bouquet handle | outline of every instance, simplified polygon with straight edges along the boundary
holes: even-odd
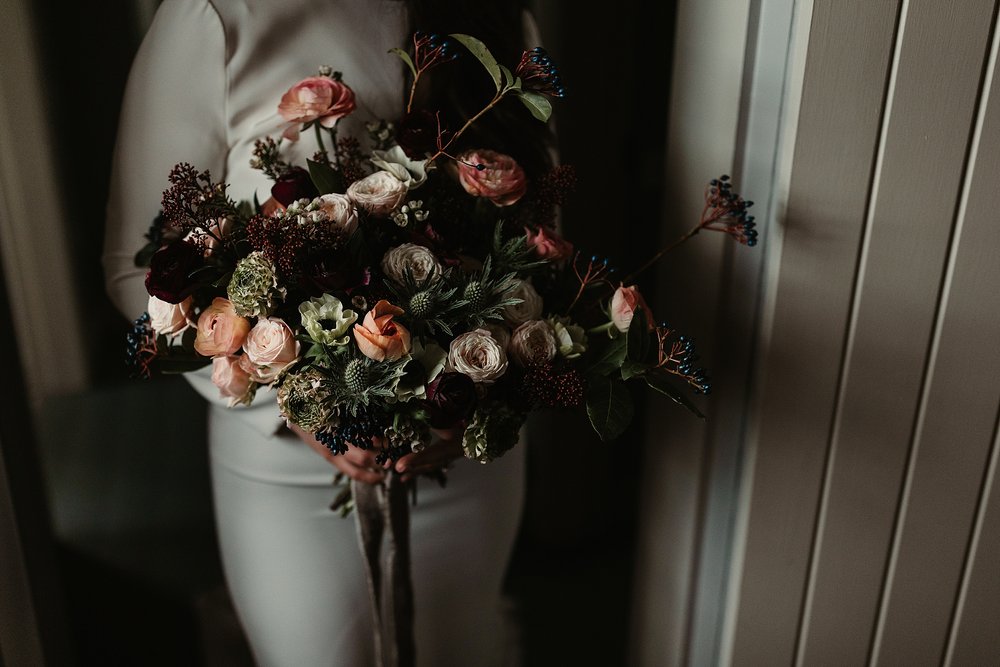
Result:
[[[391,471],[385,483],[374,485],[352,480],[351,484],[359,543],[365,566],[373,617],[376,664],[380,667],[413,667],[415,663],[415,645],[413,633],[413,594],[411,577],[409,531],[409,511],[407,486],[396,471]],[[383,562],[382,553],[383,538],[387,543]]]

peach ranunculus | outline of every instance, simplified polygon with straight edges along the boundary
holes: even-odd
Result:
[[[351,113],[356,107],[354,91],[339,79],[339,75],[309,77],[292,86],[282,97],[277,110],[285,120],[297,124],[284,134],[290,139],[297,139],[299,125],[317,121],[324,127],[333,128],[337,121]]]
[[[407,329],[393,321],[393,317],[403,314],[403,310],[385,300],[381,300],[366,314],[363,324],[354,324],[354,335],[361,352],[374,361],[395,361],[407,354],[411,348],[410,335]]]
[[[535,252],[540,258],[554,262],[567,259],[572,255],[574,248],[571,243],[554,233],[550,232],[544,227],[540,227],[536,233],[529,228],[525,227],[527,245],[533,247]]]
[[[611,306],[611,316],[613,324],[619,331],[624,332],[628,330],[636,310],[642,309],[645,313],[648,326],[650,329],[654,328],[653,314],[636,286],[619,286],[613,296]]]
[[[210,306],[201,313],[197,323],[197,333],[194,345],[196,352],[204,356],[226,356],[234,354],[242,345],[250,329],[250,321],[236,314],[233,304],[228,299],[216,297]]]
[[[250,331],[242,347],[245,353],[241,359],[241,367],[248,372],[254,381],[264,384],[270,383],[291,363],[299,357],[300,345],[290,327],[280,318],[259,319],[257,323]]]
[[[408,191],[406,185],[390,172],[384,171],[378,171],[352,183],[347,190],[346,195],[358,207],[367,210],[369,214],[379,217],[385,217],[404,203]]]
[[[230,398],[229,407],[242,403],[249,403],[253,397],[253,384],[250,376],[242,367],[240,363],[244,356],[218,356],[213,359],[212,370],[212,382],[219,388],[221,397]]]
[[[512,157],[490,150],[467,151],[460,156],[457,165],[459,181],[466,192],[473,196],[487,198],[497,206],[509,206],[520,200],[527,190],[527,179],[524,171]],[[483,168],[479,169],[480,164]]]
[[[150,316],[150,325],[157,334],[169,336],[175,336],[181,333],[194,324],[192,319],[193,303],[193,297],[188,297],[179,304],[173,304],[161,300],[154,296],[150,296],[147,305],[147,311]]]

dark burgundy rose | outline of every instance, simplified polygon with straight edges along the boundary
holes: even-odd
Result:
[[[150,261],[150,268],[146,275],[145,286],[149,294],[163,301],[174,304],[180,303],[195,290],[196,284],[190,275],[204,264],[203,250],[194,244],[179,240],[166,245],[153,254]]]
[[[279,178],[272,187],[271,192],[272,197],[286,207],[298,199],[312,199],[318,196],[319,194],[308,172],[304,169],[295,167]]]
[[[426,110],[420,110],[406,115],[397,123],[396,141],[410,159],[415,160],[426,158],[428,153],[432,153],[437,150],[437,135],[438,129],[436,115]]]
[[[442,373],[433,381],[426,386],[426,398],[423,402],[430,415],[429,423],[431,427],[442,429],[453,427],[459,422],[471,415],[477,400],[475,384],[470,377],[460,373]]]

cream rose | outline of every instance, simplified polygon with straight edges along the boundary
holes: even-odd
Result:
[[[219,390],[221,397],[230,399],[228,406],[232,407],[237,404],[244,403],[249,404],[253,397],[254,387],[250,376],[241,366],[240,362],[243,357],[231,356],[218,356],[213,359],[212,368],[212,381]]]
[[[543,300],[529,281],[521,280],[508,296],[512,298],[520,299],[521,302],[504,308],[503,315],[504,319],[513,326],[519,325],[531,320],[535,320],[541,317],[543,309]]]
[[[319,197],[313,201],[324,220],[329,221],[334,229],[348,236],[356,230],[358,222],[357,217],[357,210],[354,204],[347,196],[340,194],[327,194]]]
[[[491,384],[504,375],[508,366],[506,353],[497,340],[486,329],[477,329],[455,337],[451,343],[448,356],[448,369],[466,375],[476,383]]]
[[[624,332],[628,330],[636,310],[642,309],[645,313],[650,330],[654,325],[652,313],[636,286],[625,287],[621,285],[615,292],[612,298],[611,309],[611,317],[615,327],[620,331]]]
[[[194,345],[195,351],[204,356],[226,356],[234,354],[242,345],[250,329],[250,324],[248,320],[236,314],[233,304],[228,299],[216,297],[210,306],[203,311],[199,317],[197,324],[197,333]]]
[[[279,318],[260,319],[249,332],[243,345],[244,352],[242,366],[256,382],[265,384],[272,381],[291,363],[299,357],[300,345],[289,326]]]
[[[547,322],[540,320],[534,320],[522,324],[513,331],[509,347],[510,356],[523,368],[550,361],[554,358],[557,352],[557,342],[553,331]]]
[[[179,304],[171,304],[150,295],[147,306],[147,311],[150,316],[150,325],[156,333],[168,336],[176,336],[195,324],[192,319],[193,297],[188,297]]]
[[[360,180],[354,182],[348,188],[346,195],[357,206],[363,208],[373,216],[385,217],[403,203],[407,194],[407,186],[392,174],[386,171],[378,171]]]
[[[381,267],[384,273],[394,282],[398,284],[403,284],[406,271],[410,271],[414,280],[419,284],[425,280],[432,274],[439,278],[442,272],[442,267],[436,256],[428,248],[410,243],[406,243],[399,246],[389,249],[382,258]]]

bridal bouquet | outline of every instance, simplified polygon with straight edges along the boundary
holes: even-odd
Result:
[[[414,75],[409,103],[400,121],[369,123],[370,153],[354,138],[337,136],[337,123],[355,109],[355,94],[339,73],[326,68],[289,88],[277,108],[289,125],[281,138],[258,141],[252,164],[275,181],[269,201],[235,203],[224,185],[185,163],[173,168],[158,217],[136,262],[147,266],[148,311],[137,320],[129,340],[130,359],[139,374],[212,365],[212,379],[232,405],[251,403],[259,386],[276,387],[280,414],[340,454],[350,445],[377,448],[379,461],[392,460],[426,445],[432,428],[462,428],[466,456],[485,463],[512,448],[528,412],[539,408],[585,409],[595,430],[604,439],[614,438],[628,425],[634,408],[626,382],[640,382],[698,413],[686,392],[707,393],[710,385],[689,338],[656,321],[630,276],[616,281],[607,260],[579,252],[555,230],[556,211],[572,187],[573,169],[560,165],[531,183],[515,158],[484,147],[468,147],[453,155],[467,129],[506,97],[517,98],[540,122],[548,120],[552,99],[565,95],[557,69],[541,48],[526,52],[513,70],[499,64],[481,42],[464,34],[445,38],[417,34],[411,53],[396,50]],[[448,131],[433,112],[411,108],[422,74],[457,57],[459,44],[478,59],[495,82],[495,96],[461,128]],[[708,184],[704,215],[682,241],[703,229],[721,231],[750,246],[757,240],[748,206],[724,176]],[[284,162],[280,147],[312,128],[321,149],[305,166]]]

